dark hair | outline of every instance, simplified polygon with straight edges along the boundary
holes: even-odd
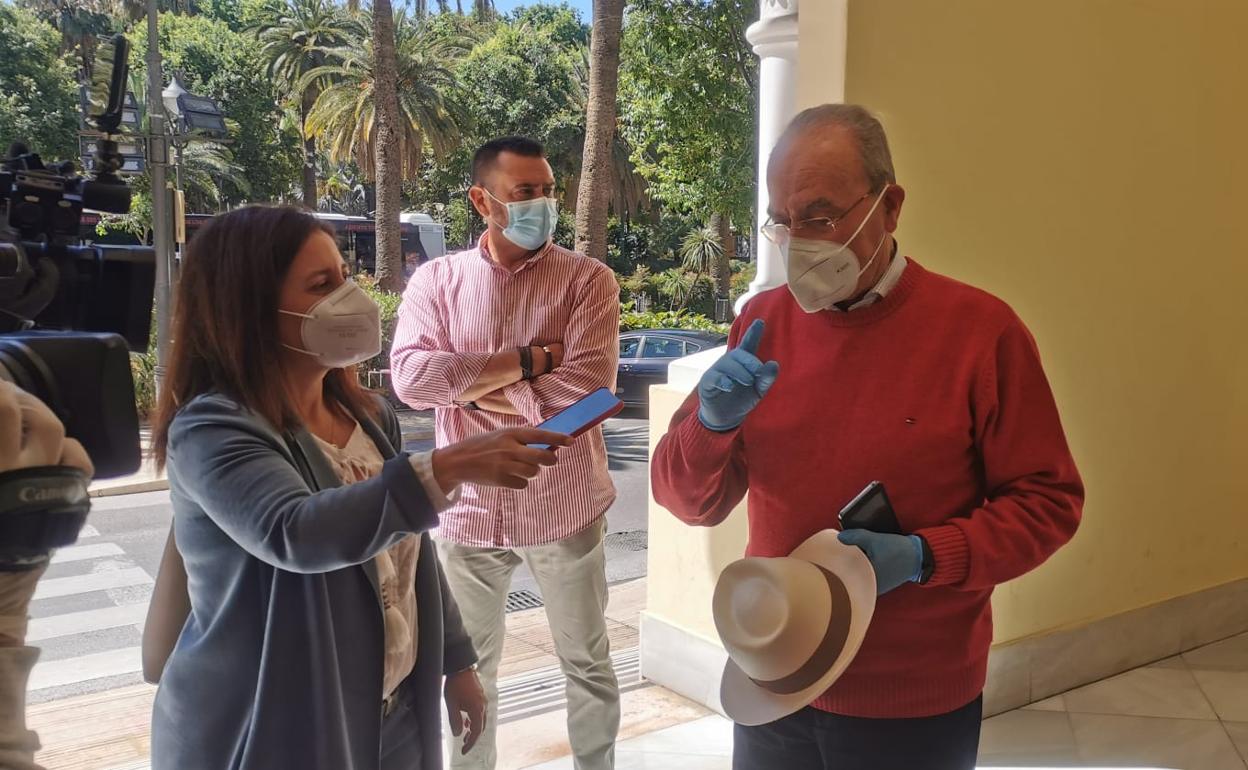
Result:
[[[537,158],[544,158],[546,154],[544,146],[536,140],[522,136],[508,136],[490,140],[475,151],[472,163],[472,180],[474,184],[480,185],[484,183],[485,176],[494,168],[500,155],[506,152],[524,157]]]
[[[301,424],[283,387],[276,387],[278,374],[273,367],[283,356],[277,328],[279,295],[283,281],[301,246],[317,231],[334,235],[332,227],[300,209],[283,206],[248,206],[215,217],[191,241],[181,269],[174,323],[171,362],[154,421],[153,454],[162,468],[167,458],[169,429],[179,409],[195,397],[208,392],[220,392],[271,422],[278,430],[289,430]],[[354,367],[332,370],[325,379],[325,392],[356,413],[375,414],[378,406],[358,382]]]

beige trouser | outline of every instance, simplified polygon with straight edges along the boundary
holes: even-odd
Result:
[[[41,770],[41,766],[34,762],[34,754],[40,748],[37,736],[26,728],[25,713],[26,692],[29,675],[39,656],[39,650],[23,645],[26,633],[28,607],[38,581],[46,569],[46,564],[38,569],[21,572],[0,572],[0,768],[7,770]]]
[[[620,720],[618,684],[609,655],[609,645],[605,615],[608,596],[603,543],[605,520],[601,519],[581,533],[548,545],[513,549],[480,548],[441,541],[437,543],[447,578],[479,657],[479,675],[486,692],[488,708],[486,729],[475,749],[464,757],[459,739],[447,736],[452,768],[494,769],[497,759],[496,733],[498,694],[497,679],[505,632],[505,603],[515,568],[522,562],[528,566],[540,587],[555,646],[567,682],[568,730],[576,770],[613,770],[614,748]]]

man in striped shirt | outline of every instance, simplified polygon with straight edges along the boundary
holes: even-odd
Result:
[[[390,363],[397,394],[415,409],[435,408],[438,447],[504,427],[538,424],[596,389],[615,386],[618,357],[619,291],[613,272],[604,264],[555,245],[555,180],[541,144],[527,138],[511,137],[487,142],[474,155],[471,201],[489,227],[476,248],[431,261],[416,271],[404,295]],[[560,461],[520,490],[463,485],[435,535],[448,578],[480,657],[479,672],[490,706],[485,733],[466,757],[452,738],[453,768],[494,768],[496,760],[497,677],[504,636],[505,603],[514,569],[524,562],[537,580],[567,683],[569,737],[578,770],[612,769],[620,715],[618,685],[610,660],[605,615],[607,591],[603,545],[604,514],[615,498],[601,429],[597,427],[560,452]]]

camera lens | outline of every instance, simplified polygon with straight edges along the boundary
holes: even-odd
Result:
[[[39,355],[25,345],[0,335],[0,378],[7,379],[21,389],[47,403],[53,394],[49,392],[49,372],[46,364]]]
[[[44,211],[41,201],[32,202],[27,200],[15,201],[11,209],[11,221],[18,228],[24,230],[39,228],[43,221]]]
[[[0,243],[0,281],[17,278],[25,264],[25,260],[17,245],[10,243]],[[0,297],[4,297],[5,293],[0,287]]]

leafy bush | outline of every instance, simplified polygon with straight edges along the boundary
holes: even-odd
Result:
[[[378,305],[380,309],[382,332],[382,349],[379,355],[359,365],[358,372],[362,381],[367,385],[369,371],[386,370],[390,368],[389,356],[393,343],[393,337],[402,298],[402,294],[385,291],[379,288],[376,278],[366,274],[358,274],[353,278]],[[401,403],[387,382],[385,393],[395,404]]]
[[[130,360],[136,406],[140,419],[145,420],[153,414],[157,405],[155,374],[157,358],[157,329],[155,315],[153,311],[149,335],[149,347],[145,353],[130,353]]]
[[[734,261],[732,266],[733,272],[731,283],[730,298],[735,303],[738,298],[748,292],[750,284],[755,280],[757,269],[757,264],[753,262]]]
[[[718,324],[706,316],[682,311],[667,311],[640,313],[632,310],[631,303],[622,303],[620,327],[622,332],[640,329],[676,329],[717,332],[727,334],[730,327],[726,324]]]
[[[131,353],[130,358],[131,370],[134,383],[134,391],[136,406],[140,419],[146,419],[150,417],[156,408],[156,384],[155,380],[156,354],[154,334],[148,351],[141,354]]]

